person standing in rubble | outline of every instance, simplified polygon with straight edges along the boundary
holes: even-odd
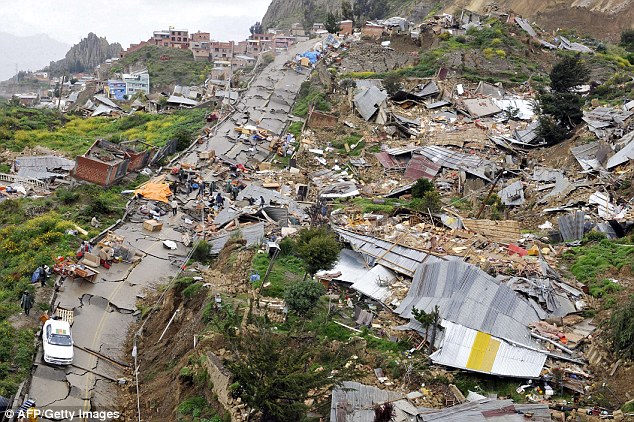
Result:
[[[263,208],[266,204],[266,202],[264,198],[262,197],[264,196],[260,196],[260,207]]]
[[[28,316],[33,305],[33,299],[29,292],[25,290],[22,295],[21,300],[21,307],[24,311],[26,316]]]
[[[221,194],[219,191],[216,197],[216,203],[217,203],[219,208],[222,208],[224,204],[224,198]]]
[[[170,203],[173,215],[174,216],[178,215],[177,214],[178,204],[175,198],[170,202]]]

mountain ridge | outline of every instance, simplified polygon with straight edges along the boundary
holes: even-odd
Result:
[[[123,47],[118,43],[109,43],[105,37],[100,37],[91,32],[78,43],[72,46],[68,51],[63,59],[52,62],[47,66],[46,70],[55,75],[67,72],[73,73],[88,72],[92,72],[96,66],[101,64],[106,60],[114,57],[118,57]]]

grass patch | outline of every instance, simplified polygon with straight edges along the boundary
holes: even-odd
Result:
[[[303,126],[303,122],[299,121],[295,121],[297,122],[292,122],[289,126],[287,132],[288,132],[294,135],[296,139],[300,139],[301,135],[301,131]]]
[[[305,272],[302,259],[291,255],[278,257],[274,263],[267,280],[271,284],[262,291],[265,296],[283,298],[286,287],[294,282],[301,281]],[[258,272],[263,279],[270,262],[268,255],[264,254],[255,254],[252,263],[253,270]]]
[[[43,146],[64,153],[69,156],[82,155],[98,137],[117,143],[122,141],[139,139],[155,146],[162,146],[169,140],[185,137],[191,139],[197,135],[206,123],[205,115],[209,110],[201,109],[180,110],[174,113],[157,115],[142,113],[138,113],[117,119],[106,117],[85,118],[77,116],[63,116],[51,110],[35,110],[31,112],[19,107],[1,107],[0,112],[0,146],[15,152],[21,151],[27,147]]]
[[[296,103],[293,109],[293,114],[302,117],[307,117],[310,105],[313,104],[316,110],[327,112],[331,111],[331,104],[328,102],[326,94],[314,84],[309,81],[306,81],[301,84]]]
[[[598,297],[602,297],[608,294],[619,290],[620,286],[614,283],[602,276],[610,272],[620,272],[625,266],[632,270],[632,258],[634,254],[634,246],[623,246],[616,242],[610,241],[606,239],[596,243],[588,244],[582,247],[569,249],[564,255],[565,259],[571,262],[570,270],[577,280],[587,285],[592,296]]]

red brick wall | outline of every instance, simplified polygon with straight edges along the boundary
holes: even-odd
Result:
[[[313,111],[309,116],[307,123],[307,126],[311,128],[315,128],[332,127],[336,126],[337,122],[337,117],[329,114],[324,113],[317,111]]]
[[[383,27],[373,26],[365,26],[365,24],[362,28],[362,36],[365,36],[375,38],[380,38],[382,35],[383,31]]]
[[[136,153],[129,153],[129,161],[130,161],[128,166],[127,171],[130,172],[137,170],[145,166],[149,157],[149,151],[143,151]]]
[[[352,35],[353,33],[353,23],[351,22],[344,22],[340,24],[340,29],[339,34],[342,35]]]
[[[76,156],[76,164],[74,172],[74,177],[79,179],[88,181],[103,186],[107,186],[108,184],[110,173],[112,167],[105,163],[99,162],[83,156]]]

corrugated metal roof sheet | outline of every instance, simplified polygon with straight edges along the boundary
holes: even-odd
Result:
[[[442,346],[430,356],[431,360],[437,364],[484,373],[504,376],[526,378],[535,378],[539,376],[545,362],[547,355],[521,346],[515,346],[501,339],[473,329],[447,321],[443,321],[444,335]]]
[[[60,169],[66,171],[71,171],[75,166],[75,161],[67,159],[63,157],[51,156],[20,156],[15,159],[15,164],[18,169],[24,169],[29,168],[40,171],[50,171]]]
[[[571,214],[565,215],[558,217],[558,222],[559,230],[562,236],[563,241],[568,241],[579,240],[583,238],[584,230],[585,212],[576,212]]]
[[[473,265],[460,261],[440,261],[419,266],[413,278],[411,287],[406,297],[395,311],[402,317],[411,319],[413,306],[430,313],[437,304],[440,309],[441,317],[451,322],[507,340],[532,347],[537,347],[531,339],[527,324],[540,320],[538,314],[528,302],[508,287]]]
[[[634,158],[634,131],[629,134],[625,136],[630,138],[629,144],[627,144],[613,156],[607,161],[606,168],[611,169],[617,166],[625,163],[629,161]]]
[[[485,179],[490,180],[485,174],[484,167],[489,166],[494,167],[493,163],[489,162],[474,154],[466,154],[443,147],[432,145],[421,147],[417,152],[442,167],[458,170],[463,170],[469,173]]]
[[[260,197],[261,195],[267,204],[274,205],[274,204],[288,206],[290,213],[300,217],[305,215],[305,213],[293,199],[278,192],[255,184],[250,184],[237,195],[237,200],[245,200],[249,198],[254,198],[259,205]]]
[[[412,180],[417,180],[421,178],[432,180],[437,174],[440,169],[439,165],[429,160],[425,157],[421,155],[415,154],[408,163],[404,174],[405,178]]]
[[[374,420],[374,406],[377,404],[382,404],[389,401],[394,401],[405,398],[403,394],[399,394],[388,390],[383,390],[376,387],[362,384],[357,382],[346,381],[339,387],[333,389],[332,393],[330,422],[366,422]],[[400,418],[398,421],[406,421],[407,419]]]
[[[610,150],[606,143],[599,141],[597,141],[571,148],[570,151],[577,160],[583,169],[587,171],[592,170],[599,170],[602,168],[602,164],[605,160]]]
[[[522,182],[519,180],[501,189],[497,194],[500,198],[503,204],[509,206],[518,206],[523,204],[525,200],[524,196],[524,192]]]
[[[530,421],[543,422],[551,422],[551,417],[550,410],[547,404],[516,404],[511,399],[501,400],[485,398],[478,400],[456,405],[451,407],[440,409],[431,409],[423,411],[418,415],[418,421],[427,422],[485,422],[489,421],[520,422]],[[533,415],[530,419],[524,415],[529,413]]]
[[[387,304],[392,295],[388,285],[395,280],[396,276],[392,271],[381,265],[376,265],[353,284],[351,288],[365,295],[382,303]]]
[[[375,86],[371,86],[354,96],[354,101],[355,107],[364,120],[369,121],[374,115],[380,107],[387,99],[388,96],[386,92],[382,91]]]
[[[479,118],[488,116],[496,114],[502,111],[491,99],[487,98],[483,99],[476,99],[467,99],[463,100],[465,106],[468,112],[472,118]]]
[[[347,230],[336,228],[335,232],[341,237],[343,241],[350,243],[353,249],[365,255],[367,263],[371,266],[379,264],[396,272],[402,274],[412,277],[421,263],[442,261],[446,259],[430,255],[422,251],[416,250],[374,237],[355,233]]]
[[[111,108],[116,109],[120,109],[120,107],[115,103],[113,101],[102,95],[96,95],[95,94],[94,99]]]
[[[218,255],[230,238],[235,233],[239,232],[241,237],[245,239],[247,243],[247,246],[261,243],[264,238],[264,223],[258,223],[253,225],[247,226],[228,232],[220,234],[210,240],[211,247],[210,250],[210,256]]]

